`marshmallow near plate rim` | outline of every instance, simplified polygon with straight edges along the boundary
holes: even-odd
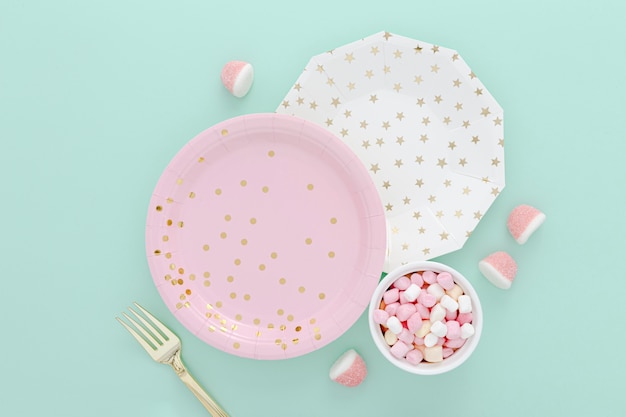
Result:
[[[251,64],[244,61],[231,61],[225,64],[221,72],[221,80],[223,84],[230,93],[236,97],[240,98],[246,95],[251,88],[254,78],[254,70]]]
[[[507,226],[510,233],[519,244],[524,244],[528,239],[542,224],[546,218],[545,214],[539,210],[529,205],[519,205],[512,210],[507,221]]]
[[[514,259],[507,253],[503,251],[499,251],[491,254],[479,262],[479,269],[481,272],[492,284],[501,289],[509,289],[517,273],[517,265]]]

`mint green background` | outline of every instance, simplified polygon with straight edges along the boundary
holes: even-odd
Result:
[[[332,416],[427,415],[432,416],[623,415],[623,376],[626,371],[624,309],[626,278],[624,270],[626,115],[626,56],[625,3],[617,1],[574,2],[570,1],[313,1],[50,1],[0,0],[0,331],[0,416],[203,416],[207,413],[167,367],[154,364],[113,318],[134,300],[141,302],[175,330],[183,339],[185,360],[196,377],[234,416]],[[209,126],[236,115],[274,111],[311,56],[382,30],[457,49],[505,110],[507,185],[463,249],[438,259],[464,272],[480,295],[485,315],[484,333],[476,353],[460,368],[442,376],[422,377],[404,373],[384,361],[371,342],[364,315],[344,336],[319,351],[291,360],[275,362],[256,361],[229,356],[197,340],[172,317],[153,286],[144,255],[144,222],[152,189],[168,161],[188,140]],[[477,262],[495,250],[506,250],[519,262],[519,275],[510,291],[497,290],[478,273]],[[362,385],[352,390],[332,383],[326,374],[333,361],[348,348],[357,348],[368,364],[369,376]],[[548,220],[523,247],[515,243],[504,226],[510,209],[525,202],[545,211]],[[256,67],[255,85],[244,99],[232,98],[218,81],[222,65],[233,58],[247,60]]]

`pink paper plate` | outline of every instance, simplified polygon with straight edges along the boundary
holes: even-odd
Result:
[[[158,291],[173,314],[188,330],[213,347],[239,356],[260,359],[283,359],[302,355],[324,346],[348,330],[365,310],[380,278],[386,247],[385,215],[378,193],[364,166],[351,150],[327,130],[297,117],[273,114],[257,114],[230,119],[204,131],[188,143],[172,160],[160,178],[151,199],[146,232],[146,247],[150,269]]]

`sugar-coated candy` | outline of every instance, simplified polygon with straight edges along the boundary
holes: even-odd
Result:
[[[331,380],[347,387],[353,387],[357,386],[363,382],[367,375],[367,368],[365,363],[361,356],[353,349],[350,349],[339,357],[330,368],[329,375]]]
[[[403,294],[406,300],[410,301],[408,302],[413,302],[418,299],[419,296],[421,292],[421,288],[415,284],[413,282],[404,292]]]
[[[436,282],[437,277],[437,273],[436,273],[433,271],[427,270],[422,273],[422,277],[425,283],[432,284]]]
[[[378,324],[386,324],[387,319],[389,318],[389,314],[387,311],[380,309],[376,309],[373,313],[373,318],[375,323]]]
[[[406,360],[410,363],[414,365],[416,365],[420,363],[423,359],[423,353],[418,349],[413,349],[406,354]]]
[[[507,223],[507,228],[515,240],[520,244],[524,244],[533,233],[542,225],[546,218],[545,214],[533,207],[528,205],[521,205],[514,208],[510,214]]]
[[[460,314],[468,313],[472,312],[472,306],[471,297],[467,295],[460,295],[458,299],[458,310]]]
[[[427,347],[431,347],[437,345],[437,344],[439,341],[439,337],[432,333],[428,333],[424,338],[424,345]]]
[[[507,253],[503,251],[499,251],[491,254],[479,262],[479,269],[481,272],[492,284],[501,289],[509,289],[513,282],[517,273],[517,264],[513,258]]]
[[[461,326],[461,337],[462,339],[466,339],[470,337],[475,334],[475,329],[471,323],[466,323]]]
[[[390,352],[394,357],[399,358],[404,358],[409,351],[412,350],[413,346],[409,345],[399,340],[390,348]]]
[[[402,276],[395,281],[393,285],[396,288],[403,291],[407,289],[411,283],[410,278],[406,277],[407,276]]]
[[[461,338],[461,326],[459,322],[454,320],[449,320],[451,321],[446,321],[445,325],[447,329],[446,334],[446,338],[449,339],[457,339]]]
[[[402,324],[399,319],[395,316],[390,316],[386,323],[386,327],[390,330],[397,335],[401,332],[403,328]]]
[[[433,283],[427,288],[427,292],[435,297],[437,301],[439,301],[445,293],[445,290],[437,283]]]
[[[388,305],[392,303],[397,302],[399,299],[399,289],[397,288],[393,288],[388,290],[383,294],[383,301]]]
[[[387,329],[384,334],[384,338],[386,343],[390,346],[394,345],[397,342],[398,338],[396,334],[392,331],[389,329]]]
[[[433,363],[440,362],[443,360],[443,350],[441,345],[436,345],[434,346],[425,348],[423,353],[425,361]]]
[[[424,281],[421,274],[417,273],[413,273],[410,278],[412,283],[413,283],[419,287],[421,288],[424,284]]]
[[[444,294],[440,300],[440,304],[449,312],[456,312],[459,308],[459,303],[453,299],[453,298],[446,294]]]
[[[414,333],[421,328],[423,320],[419,312],[416,312],[410,316],[407,320],[407,326],[408,330],[412,333]]]
[[[430,316],[430,321],[433,322],[442,320],[445,318],[446,312],[445,308],[439,303],[438,303],[431,309]]]
[[[398,308],[396,312],[396,316],[399,321],[402,322],[407,321],[409,317],[416,313],[416,308],[414,304],[410,303],[405,303],[407,304],[401,304]]]
[[[222,69],[220,78],[221,78],[222,83],[231,94],[239,98],[245,96],[249,91],[254,79],[254,70],[251,64],[243,61],[231,61],[226,63]]]
[[[445,290],[451,290],[454,286],[455,285],[454,280],[452,276],[449,272],[442,272],[438,274],[437,279],[437,283]]]
[[[432,323],[430,331],[432,335],[433,334],[438,337],[442,337],[446,336],[447,330],[447,326],[441,321],[436,321]]]

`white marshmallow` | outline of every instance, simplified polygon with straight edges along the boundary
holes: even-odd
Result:
[[[424,338],[424,344],[426,347],[430,347],[434,346],[438,343],[439,337],[432,333],[428,333]]]
[[[470,296],[466,295],[460,295],[458,299],[458,305],[459,313],[467,313],[472,312],[472,304]]]
[[[395,334],[397,335],[402,331],[403,327],[399,319],[395,316],[390,316],[386,323],[386,327],[390,330]]]
[[[431,310],[430,315],[430,319],[431,323],[433,323],[437,321],[440,321],[444,319],[446,315],[446,309],[439,303],[437,303]]]
[[[475,329],[471,323],[466,323],[461,326],[461,337],[462,339],[466,339],[470,337],[475,334]]]
[[[414,302],[419,296],[421,292],[421,288],[415,284],[411,284],[404,292],[403,294],[405,299],[410,302]]]
[[[389,329],[385,331],[384,337],[385,341],[389,346],[393,346],[398,340],[398,338],[396,334],[394,333]]]
[[[459,296],[463,295],[464,292],[462,288],[456,284],[455,284],[453,288],[449,290],[446,291],[447,296],[448,295],[456,301],[457,301]]]
[[[427,289],[427,292],[432,295],[439,301],[445,293],[445,291],[441,285],[437,283],[433,283],[432,285],[431,283]]]
[[[445,337],[447,333],[447,326],[441,321],[435,321],[431,326],[431,334],[432,334],[438,337]]]
[[[449,295],[445,294],[441,299],[440,303],[446,310],[450,312],[454,312],[459,308],[459,304],[451,297]]]

